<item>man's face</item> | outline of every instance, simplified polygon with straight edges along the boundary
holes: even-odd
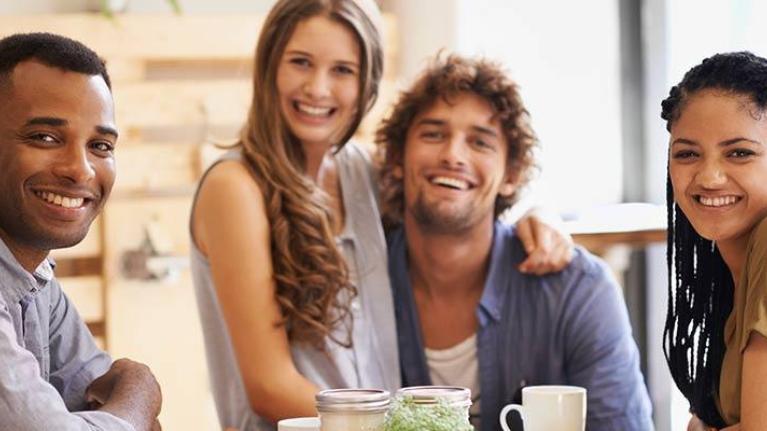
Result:
[[[117,137],[111,93],[102,77],[82,74],[50,67],[35,61],[25,61],[16,66],[9,81],[0,86],[0,220],[0,237],[12,248],[42,252],[75,245],[85,237],[91,223],[103,206],[114,182],[115,174],[114,148]]]
[[[498,195],[510,196],[516,187],[506,169],[508,146],[494,111],[488,101],[472,93],[460,93],[446,102],[440,97],[434,104],[417,115],[407,133],[401,173],[403,177],[405,200],[405,219],[410,219],[425,229],[442,233],[459,233],[470,229],[483,222],[492,223],[495,200]]]

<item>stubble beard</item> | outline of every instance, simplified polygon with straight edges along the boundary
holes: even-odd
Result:
[[[410,211],[420,228],[427,232],[439,234],[454,234],[464,232],[470,229],[473,224],[473,213],[471,205],[467,204],[460,206],[449,205],[442,202],[435,202],[429,203],[423,193],[419,193]]]

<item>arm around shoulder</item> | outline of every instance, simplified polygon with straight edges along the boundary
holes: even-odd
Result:
[[[263,194],[248,168],[238,161],[226,161],[218,164],[209,172],[202,184],[194,207],[192,229],[194,240],[209,262],[217,296],[233,345],[240,372],[253,411],[260,416],[275,422],[281,418],[314,415],[314,398],[317,388],[297,371],[292,360],[289,341],[282,320],[282,313],[277,301],[271,254],[270,224],[267,215]]]

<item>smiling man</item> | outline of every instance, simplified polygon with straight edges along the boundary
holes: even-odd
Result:
[[[18,34],[0,40],[0,219],[0,430],[159,430],[157,419],[161,402],[159,386],[147,366],[124,359],[112,363],[108,355],[96,347],[91,335],[54,277],[54,263],[48,258],[49,250],[73,246],[82,240],[107,199],[115,178],[114,150],[117,137],[109,78],[102,62],[94,52],[76,41],[50,34]]]
[[[525,185],[533,165],[536,139],[515,84],[495,64],[452,56],[434,62],[408,92],[404,93],[376,137],[385,152],[382,182],[384,216],[389,227],[389,269],[394,293],[403,384],[411,386],[433,384],[469,387],[473,392],[472,423],[481,431],[497,430],[500,411],[505,404],[519,401],[523,386],[549,384],[584,386],[588,392],[587,430],[652,430],[650,402],[639,368],[639,356],[619,289],[603,263],[580,248],[564,271],[542,276],[520,273],[518,267],[526,255],[514,227],[498,222],[498,216],[515,202],[518,190]]]

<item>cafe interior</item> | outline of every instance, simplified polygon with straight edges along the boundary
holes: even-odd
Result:
[[[641,358],[641,367],[652,403],[655,428],[660,431],[685,429],[689,416],[686,402],[672,383],[661,346],[667,299],[665,186],[668,134],[660,117],[660,101],[688,68],[715,52],[741,50],[767,55],[767,31],[759,18],[767,16],[767,1],[749,0],[721,2],[690,0],[595,0],[583,3],[559,0],[378,0],[384,19],[385,70],[378,101],[357,132],[357,141],[372,146],[375,129],[401,90],[411,82],[430,56],[439,51],[484,56],[501,62],[518,84],[540,142],[537,173],[520,203],[504,216],[511,223],[532,206],[543,208],[583,247],[607,261],[621,285]],[[149,365],[162,386],[164,402],[160,418],[165,430],[220,430],[209,382],[202,332],[189,269],[189,210],[196,183],[209,164],[221,154],[221,144],[233,143],[246,116],[251,88],[251,61],[258,32],[273,0],[5,0],[0,3],[0,36],[29,31],[50,31],[81,40],[105,58],[111,75],[120,133],[117,180],[109,203],[81,245],[55,252],[58,278],[99,342],[113,357],[129,357]]]

